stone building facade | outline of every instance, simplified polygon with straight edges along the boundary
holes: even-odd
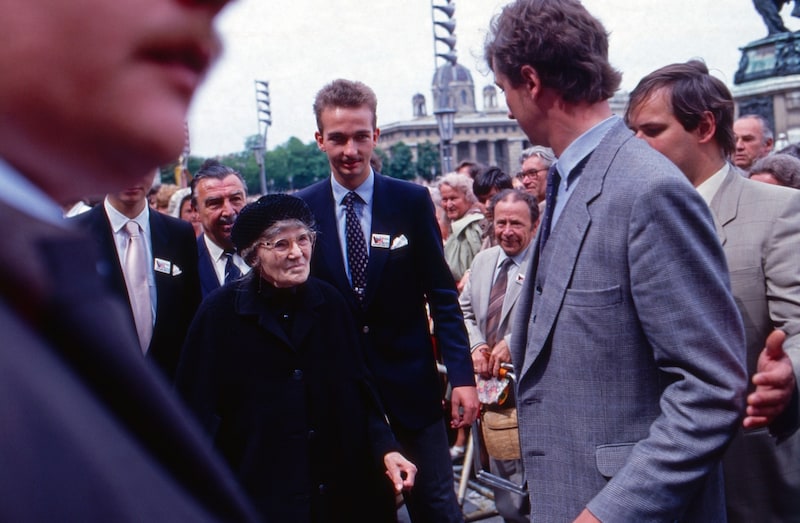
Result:
[[[509,119],[505,104],[494,85],[487,85],[481,90],[483,107],[479,110],[476,103],[474,82],[470,70],[460,64],[447,64],[438,68],[432,80],[433,107],[445,105],[456,109],[454,124],[454,136],[451,142],[454,166],[466,160],[499,167],[506,172],[513,175],[518,170],[520,153],[531,144],[514,119]],[[381,133],[379,147],[388,154],[391,147],[401,141],[410,147],[416,160],[417,147],[427,141],[439,146],[439,132],[435,116],[427,111],[427,100],[423,94],[419,93],[412,96],[412,119],[380,125]],[[615,114],[623,115],[628,98],[627,92],[620,92],[610,101]]]

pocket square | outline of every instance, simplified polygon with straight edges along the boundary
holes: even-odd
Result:
[[[403,234],[394,238],[391,245],[390,250],[395,250],[404,247],[408,245],[408,240],[404,234]]]

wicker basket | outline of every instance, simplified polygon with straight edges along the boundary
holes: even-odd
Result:
[[[484,411],[481,422],[482,433],[487,452],[492,458],[500,460],[512,460],[521,458],[517,417],[517,408],[510,408],[497,411],[489,410]]]

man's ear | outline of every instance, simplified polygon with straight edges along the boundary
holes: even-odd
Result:
[[[315,133],[315,139],[317,143],[318,147],[321,151],[325,152],[325,148],[324,144],[323,135],[318,131],[316,132]]]
[[[530,92],[532,96],[536,96],[541,90],[541,82],[536,69],[531,66],[526,64],[521,67],[520,72],[525,89]]]
[[[716,122],[713,114],[709,111],[704,111],[701,116],[701,119],[695,131],[698,137],[698,143],[707,143],[715,138],[716,128]]]

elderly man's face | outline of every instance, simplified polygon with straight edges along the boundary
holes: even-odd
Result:
[[[195,187],[197,211],[205,233],[216,245],[227,251],[234,248],[231,238],[231,231],[236,218],[246,203],[246,190],[238,176],[232,174],[222,179],[209,177],[199,179]]]
[[[515,256],[523,251],[529,245],[534,233],[536,224],[531,222],[531,212],[527,202],[520,200],[512,201],[508,198],[497,202],[494,209],[494,233],[499,245],[508,256]]]
[[[537,201],[544,201],[546,190],[548,166],[541,157],[536,155],[528,157],[522,164],[520,171],[517,176],[522,183],[525,191],[537,198]]]
[[[66,1],[0,0],[0,31],[4,42],[0,49],[0,69],[6,72],[0,85],[0,155],[23,172],[48,193],[68,198],[74,194],[112,192],[130,184],[137,176],[177,157],[184,143],[184,123],[189,102],[221,47],[212,25],[214,18],[228,0],[72,0]]]
[[[772,148],[772,140],[765,140],[763,127],[761,121],[756,118],[747,117],[738,119],[734,123],[733,128],[736,140],[736,147],[734,157],[734,162],[737,167],[748,171],[755,161],[768,155]]]
[[[257,266],[262,277],[278,288],[294,287],[303,283],[308,279],[310,270],[310,262],[313,246],[313,234],[305,227],[294,226],[282,228],[279,233],[257,244]]]

